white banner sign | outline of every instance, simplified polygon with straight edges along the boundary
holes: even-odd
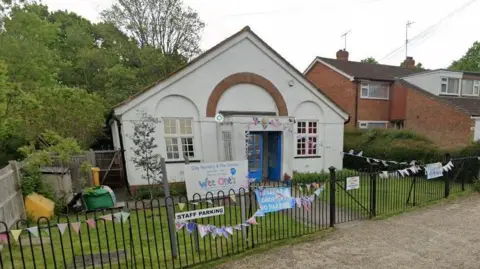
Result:
[[[438,163],[427,164],[426,167],[426,171],[427,179],[431,179],[441,177],[443,176],[443,172],[442,165],[439,161]]]
[[[360,187],[360,177],[358,176],[354,177],[350,177],[346,178],[346,190],[350,190],[359,189]]]
[[[217,163],[200,163],[185,165],[185,169],[184,173],[188,199],[191,200],[196,200],[217,197],[222,197],[220,191],[223,191],[223,196],[230,196],[229,190],[233,190],[238,194],[240,189],[243,188],[245,192],[248,192],[248,165],[246,160],[244,161],[237,161]],[[211,193],[207,198],[206,193]]]
[[[175,216],[175,221],[178,222],[185,222],[188,220],[210,217],[220,215],[224,215],[224,208],[222,205],[221,207],[209,208],[202,209],[198,210],[184,212],[176,213]]]

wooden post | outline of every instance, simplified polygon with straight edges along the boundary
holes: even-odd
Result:
[[[175,205],[172,197],[170,196],[168,180],[165,161],[165,158],[161,157],[160,162],[161,160],[162,180],[164,189],[166,206],[167,210],[167,216],[169,232],[172,256],[175,258],[178,257],[178,252],[177,248],[176,235],[174,208]]]

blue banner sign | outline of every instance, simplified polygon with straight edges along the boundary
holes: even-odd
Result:
[[[280,210],[294,208],[295,204],[294,198],[292,200],[290,187],[274,187],[270,188],[257,188],[255,191],[256,197],[260,207],[260,211],[263,213],[275,212]]]

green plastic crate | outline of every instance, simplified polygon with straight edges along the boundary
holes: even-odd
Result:
[[[84,202],[87,209],[88,210],[96,210],[101,209],[110,208],[114,206],[114,202],[112,197],[109,191],[105,189],[101,188],[92,188],[94,189],[89,189],[85,191],[84,190],[83,196]]]

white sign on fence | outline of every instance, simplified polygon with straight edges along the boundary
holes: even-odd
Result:
[[[360,177],[358,176],[354,177],[350,177],[346,178],[346,190],[360,189]]]
[[[198,163],[185,165],[185,169],[184,173],[188,199],[191,200],[205,199],[208,192],[212,193],[207,197],[219,197],[216,195],[221,195],[222,190],[224,196],[230,196],[229,190],[234,190],[237,195],[241,187],[246,192],[248,192],[248,167],[246,159],[245,161],[236,161],[216,163]]]
[[[221,207],[209,208],[191,211],[176,213],[175,216],[175,221],[178,222],[185,222],[185,221],[194,219],[210,217],[220,215],[224,215],[224,208],[222,205]]]
[[[428,164],[426,166],[426,171],[427,179],[431,179],[441,177],[443,176],[443,172],[442,165],[439,161],[438,163],[434,163]]]

